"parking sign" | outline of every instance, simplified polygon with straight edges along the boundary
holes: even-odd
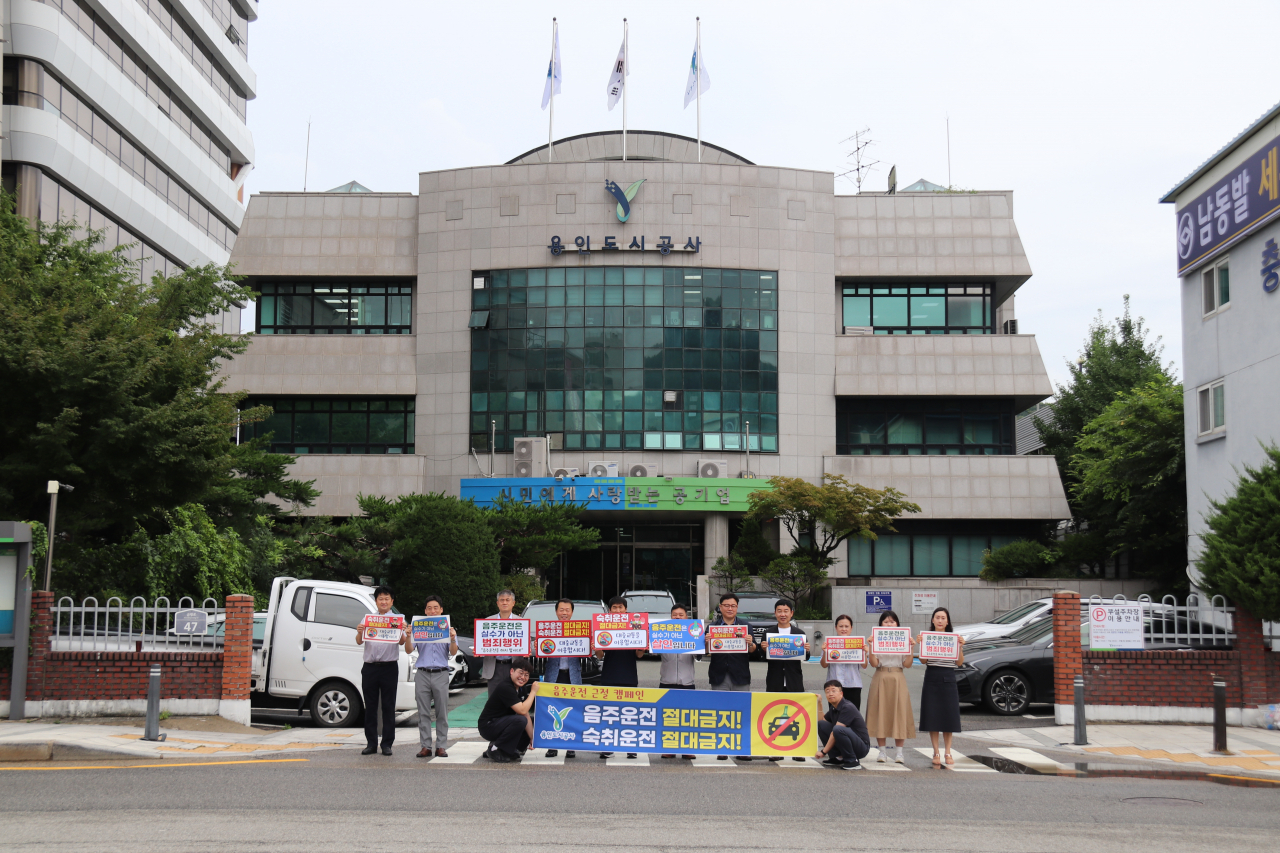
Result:
[[[866,614],[879,613],[892,610],[892,591],[866,591],[865,597]]]

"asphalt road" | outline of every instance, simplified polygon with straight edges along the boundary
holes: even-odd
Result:
[[[807,849],[963,851],[1059,851],[1077,853],[1272,850],[1279,825],[1276,790],[1190,781],[1075,778],[930,770],[925,759],[913,755],[910,773],[792,769],[766,762],[714,770],[681,765],[617,768],[586,759],[559,768],[495,764],[437,765],[415,759],[410,749],[398,749],[394,757],[361,756],[353,750],[313,753],[302,760],[127,768],[105,764],[92,769],[0,770],[0,847],[6,850],[93,851],[335,851],[403,849],[428,845],[442,851],[677,851],[732,847],[742,850]]]

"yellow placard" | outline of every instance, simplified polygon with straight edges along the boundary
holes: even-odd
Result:
[[[816,754],[818,747],[817,723],[819,719],[817,697],[810,693],[753,693],[751,708],[751,756],[773,756],[810,757]]]

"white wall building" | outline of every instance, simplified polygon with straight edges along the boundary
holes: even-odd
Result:
[[[79,225],[107,231],[107,246],[138,242],[135,257],[143,260],[144,279],[154,270],[165,272],[211,262],[226,263],[243,217],[243,185],[254,156],[252,139],[246,125],[246,102],[254,97],[257,80],[248,62],[249,22],[257,18],[257,0],[0,0],[5,32],[3,92],[3,179],[5,188],[18,194],[18,212],[36,220],[75,219]],[[238,308],[221,319],[226,331],[240,332]]]

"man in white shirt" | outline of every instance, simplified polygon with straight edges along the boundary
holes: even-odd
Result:
[[[365,708],[365,730],[367,745],[361,755],[372,755],[378,751],[378,715],[380,705],[382,714],[382,735],[381,750],[383,755],[391,756],[395,733],[395,717],[397,693],[399,651],[402,644],[408,652],[412,647],[412,634],[403,628],[402,618],[401,636],[398,643],[375,641],[366,642],[364,635],[365,620],[362,620],[356,631],[356,643],[363,646],[362,691]],[[394,601],[389,589],[380,586],[375,590],[374,597],[379,617],[390,615]]]

